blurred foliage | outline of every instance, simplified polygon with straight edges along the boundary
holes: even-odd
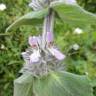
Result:
[[[5,34],[5,30],[11,23],[22,15],[30,11],[32,9],[28,7],[29,0],[0,0],[0,3],[2,3],[6,4],[7,8],[6,10],[2,11],[0,11],[0,96],[12,96],[13,89],[13,80],[18,76],[18,72],[20,69],[23,63],[22,57],[21,56],[21,52],[26,48],[27,44],[27,39],[29,35],[38,34],[41,30],[42,32],[41,28],[34,27],[30,26],[23,26],[15,30],[15,28],[12,32],[6,33]],[[55,29],[56,43],[67,56],[67,60],[66,58],[65,63],[67,66],[67,70],[73,73],[78,74],[84,74],[88,75],[91,79],[96,81],[95,78],[96,80],[96,28],[94,25],[92,26],[87,25],[82,27],[82,28],[84,31],[84,33],[79,35],[73,34],[73,29],[74,31],[75,27],[65,24],[65,25],[60,24],[60,25],[55,26]],[[96,0],[78,0],[79,4],[87,10],[90,11],[94,13],[96,13]],[[71,48],[71,46],[74,44],[78,44],[80,47],[80,49],[76,51]],[[95,96],[96,96],[96,87],[94,87],[94,92]]]

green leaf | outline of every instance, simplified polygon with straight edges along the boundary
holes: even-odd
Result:
[[[33,11],[23,16],[18,19],[6,29],[6,32],[9,31],[9,30],[15,28],[13,27],[18,27],[22,25],[32,25],[30,24],[36,25],[41,24],[43,22],[43,18],[46,14],[47,16],[48,10],[49,9],[42,9],[44,10],[37,11]]]
[[[66,72],[62,72],[60,73],[52,73],[47,77],[42,78],[40,79],[36,79],[34,82],[34,93],[36,93],[36,96],[93,96],[93,92],[92,94],[93,91],[90,85],[89,86],[89,82],[85,76],[81,76],[73,74]]]
[[[63,3],[57,2],[51,4],[51,9],[52,7],[54,11],[56,11],[62,21],[67,23],[70,24],[76,25],[89,24],[96,24],[96,15],[95,15],[91,13],[86,11],[78,5],[76,4],[66,4],[62,2]]]
[[[32,85],[33,87],[33,78],[31,74],[23,74],[21,77],[17,78],[14,82],[14,96],[33,96],[33,90],[32,92],[33,88]]]
[[[92,79],[91,78],[90,82],[92,86],[92,87],[96,87],[96,78]]]

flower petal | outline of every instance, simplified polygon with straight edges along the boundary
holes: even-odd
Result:
[[[55,56],[55,58],[59,60],[63,60],[66,56],[58,50],[54,48],[48,48],[49,52],[54,56]]]
[[[29,42],[28,40],[30,46],[37,45],[37,37],[35,36],[32,37],[31,35],[29,38]]]
[[[40,59],[40,53],[38,49],[36,52],[36,49],[33,53],[33,54],[30,55],[30,63],[34,63],[39,61]]]
[[[42,40],[41,36],[38,36],[37,39],[38,44],[41,45],[41,38]]]
[[[48,43],[53,42],[53,36],[52,32],[47,32],[46,39],[46,40]]]

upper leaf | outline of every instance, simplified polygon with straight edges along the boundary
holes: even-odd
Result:
[[[96,15],[95,15],[91,13],[86,11],[77,4],[72,3],[74,4],[69,4],[62,2],[54,2],[52,3],[51,4],[51,9],[52,7],[54,11],[55,10],[63,22],[64,22],[77,25],[84,24],[96,24]]]
[[[21,25],[31,25],[31,24],[35,25],[36,24],[37,25],[42,23],[43,21],[43,17],[48,13],[48,9],[44,9],[39,11],[34,11],[27,14],[23,16],[18,19],[6,29],[6,32],[9,31],[9,30],[15,28],[13,27],[17,27]]]
[[[35,79],[34,84],[34,94],[35,92],[37,96],[93,96],[93,92],[92,94],[93,91],[90,85],[89,86],[89,82],[85,76],[81,76],[66,72],[58,72],[60,73],[53,72],[55,73],[51,73],[48,77],[46,77],[39,79]]]

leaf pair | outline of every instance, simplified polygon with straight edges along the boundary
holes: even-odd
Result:
[[[17,20],[11,25],[8,27],[6,31],[10,31],[9,30],[14,28],[15,27],[19,27],[21,25],[32,25],[30,24],[35,25],[42,24],[43,20],[43,19],[48,13],[48,11],[49,9],[50,8],[58,14],[59,18],[64,22],[75,25],[90,24],[96,24],[96,15],[95,15],[91,13],[86,11],[78,5],[76,4],[67,4],[66,2],[66,4],[63,2],[53,2],[49,7],[49,8],[46,8],[39,11],[34,11],[27,14],[21,17]]]
[[[21,77],[16,80],[15,79],[14,90],[14,96],[89,96],[93,96],[93,91],[89,83],[89,82],[85,76],[74,75],[74,74],[66,72],[53,72],[51,73],[47,76],[40,78],[33,78],[31,74],[25,74],[21,76]],[[33,94],[34,92],[34,95]]]

